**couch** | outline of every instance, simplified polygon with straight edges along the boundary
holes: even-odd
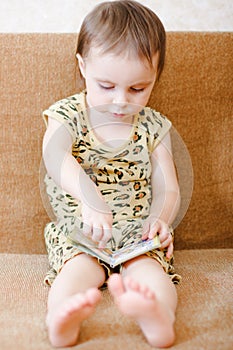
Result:
[[[233,259],[232,218],[232,141],[233,91],[232,87],[233,65],[233,33],[178,32],[168,32],[167,57],[164,73],[153,90],[150,101],[152,107],[169,117],[187,147],[193,166],[183,164],[188,167],[186,177],[189,193],[191,188],[192,197],[183,219],[176,229],[175,254],[175,266],[177,273],[182,274],[182,282],[177,287],[179,302],[177,312],[176,330],[177,336],[173,349],[180,350],[233,350],[233,312],[232,263]],[[5,350],[47,350],[52,348],[48,340],[44,319],[46,312],[46,301],[49,288],[43,285],[43,277],[48,268],[48,264],[43,237],[43,228],[50,219],[43,188],[43,168],[41,161],[41,146],[45,127],[40,113],[55,101],[75,93],[84,87],[75,61],[76,34],[38,34],[2,34],[0,36],[0,101],[1,111],[0,124],[1,175],[0,278],[0,349]],[[83,324],[80,342],[74,349],[91,350],[121,350],[151,350],[134,320],[125,319],[117,310],[107,290],[104,290],[104,297],[93,316]],[[191,178],[192,170],[194,177],[193,190]]]

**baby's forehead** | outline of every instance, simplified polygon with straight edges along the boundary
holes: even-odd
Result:
[[[105,47],[97,46],[93,45],[89,50],[86,59],[91,61],[94,60],[98,59],[109,58],[113,61],[116,60],[116,61],[123,60],[141,63],[142,64],[149,68],[153,68],[157,69],[158,62],[159,58],[159,54],[158,52],[154,54],[151,61],[149,61],[147,57],[141,55],[133,50],[119,50],[111,49],[113,50],[108,50],[107,51]]]

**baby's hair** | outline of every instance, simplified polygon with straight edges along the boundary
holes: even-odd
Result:
[[[85,18],[81,26],[78,39],[77,52],[85,59],[88,55],[92,47],[100,49],[101,53],[127,54],[127,53],[135,55],[141,59],[146,59],[152,66],[154,54],[158,53],[157,79],[159,79],[163,69],[165,59],[166,37],[165,30],[160,20],[154,12],[138,2],[131,0],[123,0],[121,1],[110,1],[104,2],[96,6]]]

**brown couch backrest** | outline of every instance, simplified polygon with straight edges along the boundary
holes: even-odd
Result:
[[[168,33],[167,58],[165,69],[160,81],[154,88],[150,101],[151,106],[170,118],[187,146],[192,160],[194,175],[194,186],[193,195],[188,212],[176,231],[176,249],[227,247],[232,246],[231,233],[232,227],[232,102],[233,33],[182,33]],[[42,138],[45,128],[40,113],[55,101],[75,93],[83,86],[76,69],[75,51],[76,43],[76,34],[0,34],[0,45],[1,123],[0,138],[1,160],[1,221],[0,248],[2,252],[23,253],[44,253],[43,228],[49,219],[41,201],[39,183],[39,172]]]

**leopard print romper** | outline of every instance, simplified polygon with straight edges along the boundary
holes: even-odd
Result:
[[[65,126],[71,135],[73,140],[72,154],[101,192],[112,211],[113,217],[113,227],[122,228],[120,238],[119,234],[112,238],[116,248],[135,241],[139,235],[143,220],[148,216],[151,202],[151,186],[150,182],[151,168],[150,155],[171,127],[170,121],[159,113],[149,108],[145,107],[135,116],[130,136],[120,148],[110,148],[98,141],[89,123],[86,105],[86,91],[82,92],[57,102],[42,113],[46,124],[49,117],[57,120]],[[67,240],[68,233],[81,224],[81,203],[56,185],[52,178],[46,175],[45,180],[47,195],[57,220],[47,224],[44,232],[49,261],[51,267],[45,278],[45,283],[51,285],[56,276],[67,261],[81,252]],[[173,257],[169,261],[166,257],[166,250],[156,249],[145,254],[156,259],[172,279],[174,283],[178,283],[180,277],[175,273],[173,265]],[[109,273],[111,273],[111,268],[101,261]]]

